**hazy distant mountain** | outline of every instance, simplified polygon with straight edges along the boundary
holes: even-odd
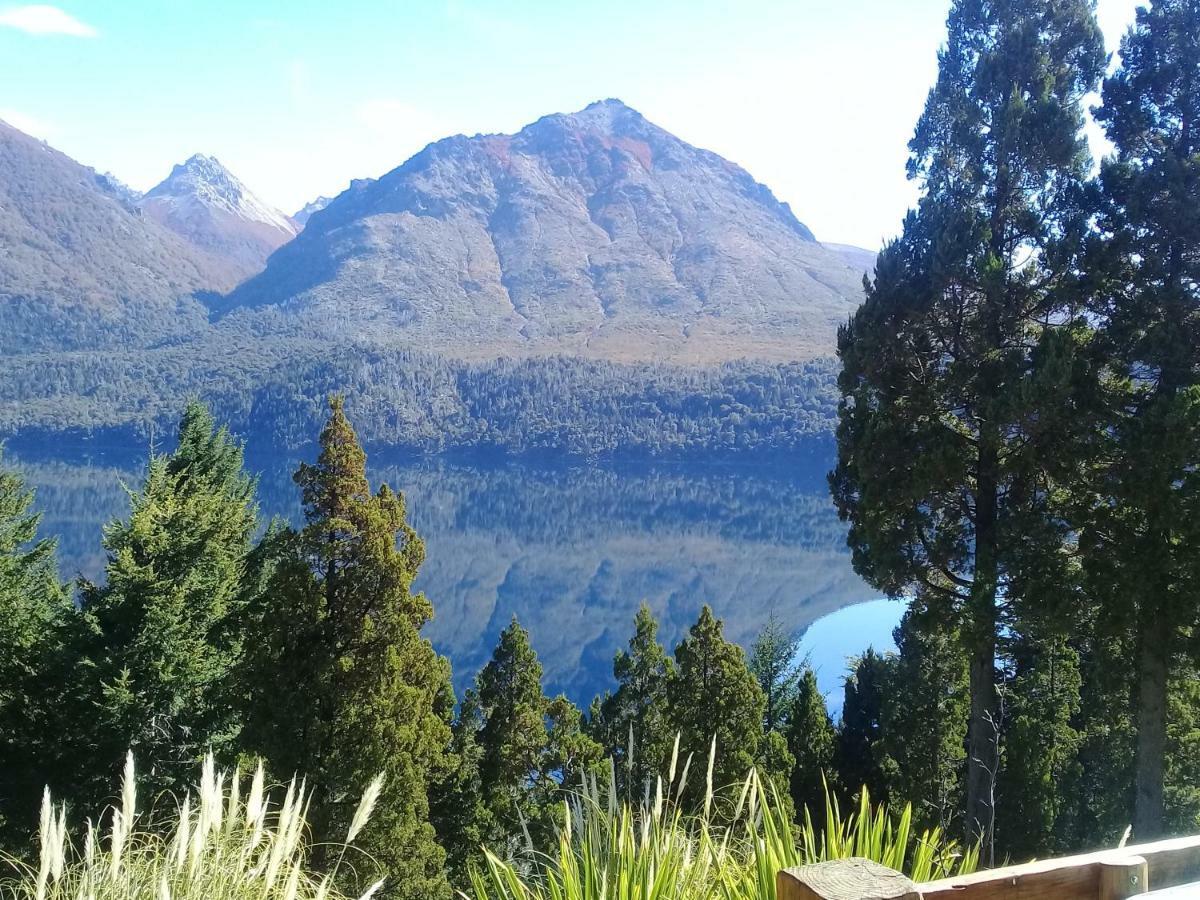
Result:
[[[292,215],[292,219],[301,227],[305,226],[312,214],[325,208],[331,203],[334,198],[328,197],[322,195],[306,204],[299,210]]]
[[[824,242],[824,246],[838,254],[853,268],[867,274],[873,273],[878,252],[852,245]]]
[[[196,246],[225,262],[232,277],[238,280],[260,271],[271,253],[296,235],[300,228],[291,218],[259,199],[215,158],[197,154],[174,168],[168,177],[141,198],[140,205],[146,215],[183,237]]]
[[[462,356],[557,352],[608,358],[708,362],[744,356],[796,360],[831,353],[836,329],[861,301],[861,270],[818,242],[786,205],[740,167],[669,134],[617,100],[606,100],[573,114],[548,115],[513,135],[456,136],[435,143],[377,181],[356,183],[311,220],[298,237],[274,253],[264,271],[225,299],[226,328],[296,327],[330,336],[409,344]]]
[[[128,189],[111,177],[101,175],[37,140],[0,121],[0,352],[13,353],[34,350],[130,344],[142,339],[160,339],[196,329],[204,322],[202,306],[188,297],[199,290],[228,290],[234,283],[217,262],[140,214]]]

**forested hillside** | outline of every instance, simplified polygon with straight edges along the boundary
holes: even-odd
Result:
[[[427,452],[472,449],[519,453],[556,451],[591,457],[637,455],[680,457],[701,454],[794,452],[814,437],[830,436],[836,408],[833,361],[824,360],[786,365],[744,362],[701,368],[550,358],[466,363],[424,353],[356,346],[339,349],[300,340],[272,342],[246,339],[246,344],[172,347],[136,352],[42,354],[0,360],[0,433],[31,438],[51,435],[140,440],[169,431],[181,397],[198,397],[210,402],[233,429],[261,446],[298,447],[310,442],[328,394],[345,391],[367,442]]]

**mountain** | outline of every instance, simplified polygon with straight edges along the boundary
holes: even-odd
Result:
[[[220,263],[140,214],[128,189],[7,124],[0,121],[0,353],[115,346],[168,338],[192,331],[204,322],[204,307],[189,297],[197,291],[226,291],[235,285]]]
[[[140,205],[145,214],[207,253],[224,261],[231,278],[239,280],[260,271],[271,253],[296,235],[300,228],[291,218],[262,201],[215,158],[197,154],[173,168],[169,176],[141,198]]]
[[[852,245],[826,242],[824,246],[841,256],[851,267],[866,274],[873,273],[878,252]]]
[[[306,204],[291,217],[299,226],[304,227],[313,214],[325,208],[332,202],[333,198],[322,195]]]
[[[222,327],[258,333],[275,327],[342,339],[410,345],[462,357],[558,353],[627,361],[644,360],[707,363],[742,357],[776,360],[805,359],[832,353],[837,328],[861,301],[861,270],[818,242],[787,206],[741,168],[713,153],[688,145],[617,100],[605,100],[576,113],[548,115],[512,135],[455,136],[435,143],[376,181],[356,183],[310,220],[300,235],[274,253],[264,269],[221,302]]]

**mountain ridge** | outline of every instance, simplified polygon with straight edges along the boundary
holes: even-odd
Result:
[[[621,360],[656,359],[705,364],[733,358],[805,359],[830,352],[837,328],[861,300],[861,272],[821,244],[791,210],[740,166],[673,136],[618,100],[609,99],[574,113],[550,113],[511,135],[456,135],[432,143],[377,180],[356,182],[310,220],[296,239],[277,250],[263,270],[218,303],[219,315],[245,328],[270,329],[285,316],[290,326],[357,340],[373,337],[464,356],[569,354]]]

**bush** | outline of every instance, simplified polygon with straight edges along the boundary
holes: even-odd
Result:
[[[700,815],[684,815],[680,805],[689,764],[676,781],[677,744],[665,785],[660,777],[652,794],[636,807],[618,800],[611,761],[607,787],[601,791],[595,778],[586,781],[565,805],[556,847],[548,853],[530,852],[525,859],[503,860],[489,851],[470,875],[475,900],[775,900],[775,878],[779,869],[856,855],[905,871],[918,882],[973,871],[978,864],[978,851],[963,852],[937,829],[916,835],[911,833],[911,806],[895,816],[885,805],[873,807],[865,790],[861,794],[858,813],[843,817],[836,799],[827,794],[824,825],[818,829],[807,809],[798,835],[768,786],[752,770],[735,793],[714,794],[712,783],[713,757],[710,753],[704,808]]]
[[[381,782],[374,782],[364,795],[332,870],[320,877],[307,869],[306,814],[309,800],[304,783],[292,780],[279,807],[274,807],[260,764],[244,797],[241,773],[216,773],[211,755],[205,761],[196,797],[186,796],[169,817],[155,820],[153,812],[139,817],[133,756],[127,758],[120,805],[86,824],[81,849],[67,840],[66,805],[54,806],[48,791],[44,797],[39,832],[40,852],[36,868],[9,857],[0,857],[16,874],[0,878],[0,897],[4,900],[297,900],[345,900],[334,885],[346,851],[370,815]],[[359,900],[367,900],[383,887],[380,881],[367,890]],[[107,817],[108,829],[101,834],[101,822]]]

